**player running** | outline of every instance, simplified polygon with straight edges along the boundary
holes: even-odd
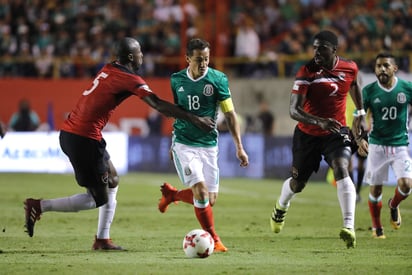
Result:
[[[35,199],[29,198],[25,200],[25,226],[28,234],[31,238],[34,233],[34,225],[44,212],[54,211],[61,212],[71,212],[99,208],[99,214],[97,232],[93,246],[93,250],[123,250],[120,246],[113,243],[110,237],[110,229],[115,213],[117,202],[116,198],[118,190],[119,177],[106,149],[106,143],[102,135],[102,130],[117,106],[130,96],[137,96],[149,105],[165,115],[189,121],[203,134],[215,128],[215,123],[213,119],[205,116],[199,117],[173,104],[158,98],[150,89],[146,83],[137,73],[143,61],[143,54],[139,43],[135,39],[127,37],[118,42],[117,53],[117,59],[113,62],[105,65],[93,81],[91,86],[84,90],[78,102],[65,121],[60,132],[60,145],[63,151],[69,158],[74,170],[76,180],[79,185],[85,188],[87,192],[66,197],[54,199]]]
[[[167,183],[161,186],[162,196],[158,206],[160,212],[164,213],[170,203],[180,201],[193,205],[195,214],[202,228],[211,234],[215,242],[214,252],[224,252],[228,250],[223,244],[215,229],[212,207],[217,200],[219,185],[218,149],[217,144],[218,134],[217,129],[206,134],[199,132],[192,123],[178,119],[174,123],[173,139],[171,149],[171,155],[181,182],[188,188],[179,190]],[[218,108],[221,108],[236,147],[236,155],[240,162],[240,166],[244,167],[248,165],[248,156],[243,148],[240,133],[240,129],[228,84],[227,76],[219,71],[208,67],[210,52],[209,42],[196,38],[188,41],[186,59],[189,64],[188,68],[173,74],[171,78],[171,85],[175,103],[184,109],[196,115],[203,116],[217,117]]]
[[[345,243],[348,248],[355,247],[356,239],[354,227],[355,217],[356,191],[348,171],[348,167],[352,153],[351,148],[350,131],[346,124],[345,118],[346,100],[349,91],[357,109],[357,116],[354,120],[353,129],[357,139],[361,133],[361,123],[365,114],[362,103],[362,96],[357,81],[358,68],[355,62],[344,59],[336,55],[338,40],[337,36],[329,31],[322,31],[315,35],[313,43],[314,57],[310,62],[300,68],[296,75],[290,98],[290,117],[298,121],[293,137],[293,153],[292,176],[285,180],[279,197],[273,210],[270,221],[272,231],[279,233],[283,228],[286,215],[289,209],[292,198],[303,190],[312,173],[318,171],[320,162],[324,158],[333,171],[337,186],[337,194],[343,217],[343,227],[340,232],[340,237]],[[366,148],[363,144],[360,149],[361,153],[366,155]]]
[[[411,194],[412,182],[412,162],[408,152],[409,137],[408,132],[408,109],[412,102],[412,83],[398,78],[395,74],[398,69],[393,55],[386,53],[378,54],[375,60],[375,73],[378,80],[364,87],[363,92],[363,96],[365,109],[369,110],[372,116],[373,125],[369,134],[369,153],[367,161],[366,176],[364,181],[370,185],[370,190],[368,203],[372,222],[373,237],[380,239],[386,239],[380,217],[382,205],[382,185],[388,181],[388,169],[391,167],[397,179],[397,185],[393,197],[389,199],[388,205],[390,210],[390,223],[394,229],[399,229],[401,225],[401,217],[399,208],[399,204]]]

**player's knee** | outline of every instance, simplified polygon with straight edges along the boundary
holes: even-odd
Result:
[[[306,182],[302,181],[300,181],[292,179],[290,182],[290,186],[291,190],[295,193],[300,193],[305,188]]]
[[[114,188],[118,186],[119,182],[119,180],[120,180],[118,175],[114,176],[109,176],[109,179],[108,184],[110,188]]]
[[[103,187],[105,188],[89,188],[89,192],[92,196],[94,199],[96,204],[96,208],[97,208],[107,203],[108,201],[107,187]]]
[[[107,203],[108,202],[108,198],[107,193],[104,197],[104,195],[99,195],[101,196],[94,197],[96,204],[96,208],[97,208]]]

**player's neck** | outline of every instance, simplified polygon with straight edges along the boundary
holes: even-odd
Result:
[[[395,76],[391,78],[390,81],[389,80],[386,84],[382,83],[381,84],[384,88],[389,89],[391,89],[395,84],[396,86],[397,78]]]
[[[325,65],[324,67],[329,70],[332,70],[335,66],[338,60],[337,56],[334,56],[331,61],[331,62]]]

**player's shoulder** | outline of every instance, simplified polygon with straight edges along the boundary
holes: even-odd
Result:
[[[354,60],[339,56],[339,60],[338,67],[341,68],[349,69],[358,71],[358,66],[356,62]]]
[[[398,80],[398,83],[402,85],[407,87],[412,88],[412,82],[408,80],[398,77],[397,76]]]

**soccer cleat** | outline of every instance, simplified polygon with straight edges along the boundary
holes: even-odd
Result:
[[[384,235],[383,228],[373,228],[372,231],[372,237],[376,239],[386,239],[386,236]]]
[[[389,199],[388,204],[388,205],[390,209],[390,222],[392,226],[392,228],[396,230],[400,228],[401,224],[401,216],[399,207],[393,208],[391,206],[391,200],[393,199]]]
[[[25,217],[25,228],[26,228],[25,232],[27,232],[30,237],[32,237],[34,233],[34,226],[37,220],[40,220],[40,217],[42,213],[40,204],[40,200],[36,199],[29,198],[24,201]]]
[[[161,187],[162,196],[159,202],[158,207],[159,211],[162,213],[166,212],[167,209],[169,204],[173,202],[177,205],[177,201],[175,201],[174,197],[177,192],[177,189],[170,184],[168,183],[164,183]]]
[[[355,248],[356,246],[356,236],[354,231],[350,229],[346,228],[342,228],[340,232],[340,239],[342,239],[346,244],[347,248]]]
[[[285,217],[287,213],[288,208],[284,208],[279,205],[277,201],[275,208],[273,210],[270,221],[271,228],[274,233],[279,233],[283,228],[285,222],[284,221]]]
[[[117,245],[113,243],[111,239],[97,239],[97,236],[95,236],[95,240],[93,245],[92,248],[94,250],[113,251],[120,251],[124,250],[122,247]]]
[[[219,241],[220,242],[215,242],[214,247],[214,252],[227,252],[228,250],[223,244],[223,243]]]

